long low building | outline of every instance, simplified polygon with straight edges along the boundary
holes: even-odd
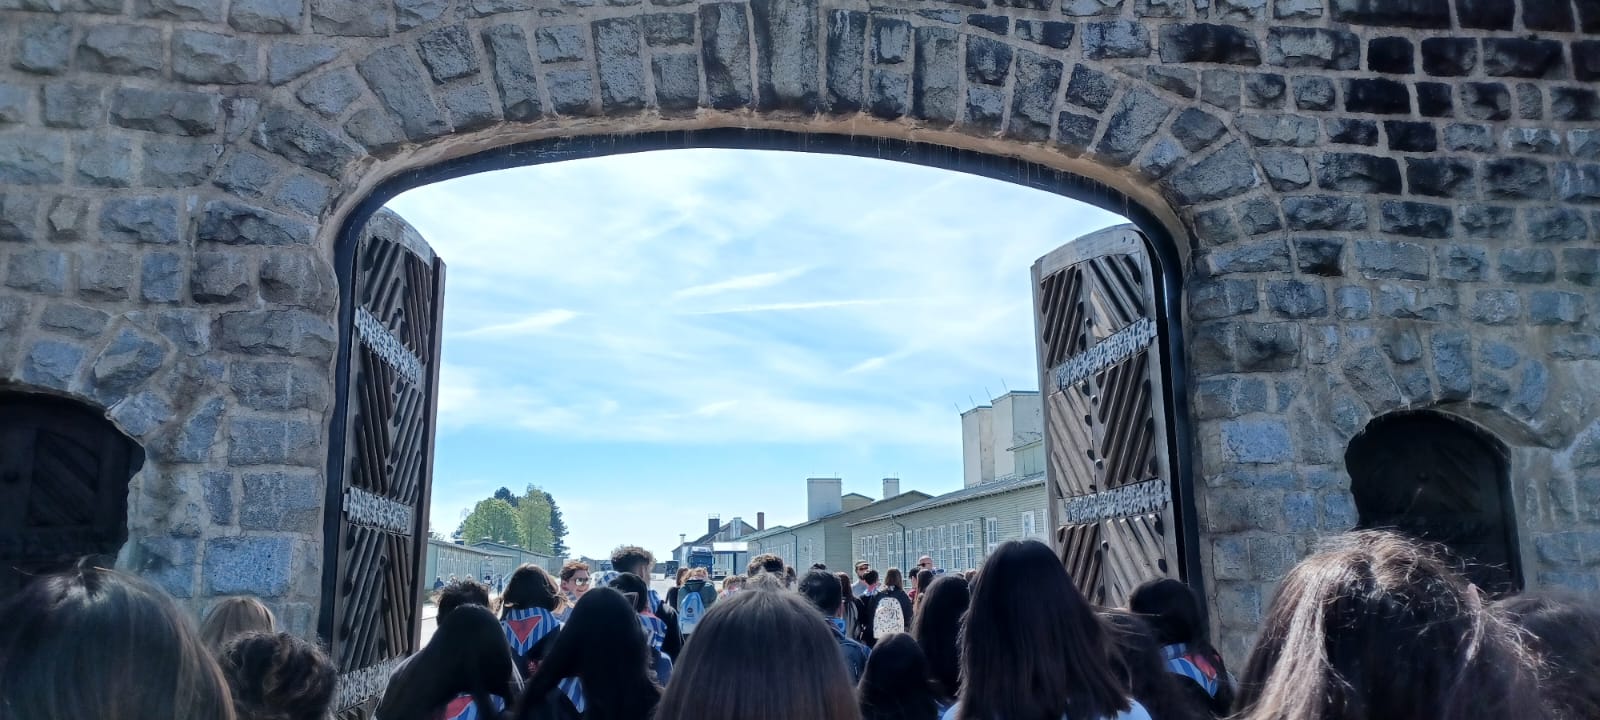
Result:
[[[975,569],[1002,541],[1027,538],[1046,539],[1048,502],[1044,471],[1042,406],[1038,392],[1011,391],[962,415],[963,489],[862,518],[848,523],[854,556],[881,570],[891,567],[910,568],[922,555],[930,556],[936,567],[954,571]]]
[[[849,524],[859,519],[871,517],[930,499],[928,494],[918,491],[900,492],[900,481],[896,478],[883,478],[883,499],[876,500],[858,493],[842,494],[842,480],[838,478],[808,478],[807,483],[807,521],[790,526],[780,526],[745,537],[751,557],[765,553],[777,554],[798,571],[803,572],[813,564],[821,563],[833,570],[848,570],[853,564],[853,546]]]
[[[547,554],[535,553],[513,546],[483,541],[468,545],[430,538],[428,542],[423,580],[424,595],[431,590],[436,579],[449,580],[452,575],[460,579],[508,575],[523,564],[534,564],[554,573],[559,572],[563,560]]]

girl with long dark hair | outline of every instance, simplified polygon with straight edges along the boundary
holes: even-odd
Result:
[[[660,701],[661,690],[649,677],[650,646],[638,623],[636,606],[614,588],[600,588],[586,592],[574,607],[562,632],[529,682],[514,716],[519,720],[557,720],[561,718],[581,718],[585,720],[647,720]]]
[[[914,577],[914,587],[911,595],[914,605],[914,610],[919,613],[923,603],[923,597],[936,576],[931,569],[918,570]]]
[[[1543,717],[1532,660],[1513,628],[1434,548],[1387,531],[1358,531],[1335,538],[1325,549],[1296,565],[1280,585],[1241,681],[1235,715],[1243,720],[1364,720],[1370,718],[1429,718],[1459,720]]]
[[[986,561],[971,590],[971,606],[960,637],[962,649],[959,703],[944,716],[956,720],[1077,720],[1151,720],[1143,705],[1131,699],[1106,663],[1112,653],[1105,629],[1052,550],[1040,542],[1030,540],[1003,542]]]
[[[621,573],[609,586],[632,598],[634,607],[637,613],[637,622],[647,637],[652,650],[651,663],[656,680],[664,686],[670,679],[673,663],[665,650],[670,629],[665,621],[650,609],[649,587],[642,578],[631,573]],[[663,608],[671,607],[663,604]]]
[[[759,582],[752,587],[717,602],[706,614],[680,659],[673,682],[668,686],[654,720],[858,720],[861,714],[834,633],[815,608],[794,592],[768,587],[779,583]]]
[[[1226,717],[1231,711],[1235,693],[1233,680],[1220,653],[1210,644],[1208,624],[1202,616],[1198,598],[1189,586],[1175,579],[1162,578],[1145,582],[1136,588],[1128,597],[1128,606],[1131,611],[1140,615],[1149,625],[1164,654],[1166,669],[1184,680],[1179,686],[1192,703],[1204,708],[1214,718]]]
[[[855,597],[853,591],[853,583],[847,573],[837,572],[835,576],[839,581],[841,588],[841,609],[838,618],[843,622],[846,636],[854,640],[859,640],[862,635],[860,623],[862,613],[861,609],[862,605],[861,599]]]
[[[913,602],[905,590],[901,570],[891,567],[885,573],[883,583],[875,594],[871,596],[866,604],[866,617],[863,622],[866,638],[862,641],[871,646],[892,634],[909,632],[914,617]],[[890,603],[895,607],[885,607],[884,603]],[[869,575],[876,572],[869,570]]]
[[[475,605],[463,605],[455,609],[441,623],[427,645],[406,664],[406,682],[391,682],[375,713],[375,719],[386,720],[492,720],[507,707],[514,694],[512,685],[513,661],[501,626],[489,610]]]
[[[932,582],[919,598],[922,606],[914,621],[912,633],[926,660],[931,673],[930,678],[941,712],[953,704],[960,690],[961,655],[960,636],[964,617],[970,606],[971,596],[968,583],[961,575],[945,575]]]
[[[869,658],[857,691],[863,720],[934,720],[940,712],[930,680],[930,671],[922,650],[910,634],[900,633],[888,636],[875,647]]]
[[[1144,706],[1154,720],[1200,720],[1208,715],[1208,706],[1204,694],[1185,692],[1185,685],[1197,687],[1186,679],[1168,671],[1166,656],[1151,627],[1142,617],[1122,610],[1103,610],[1098,614],[1105,624],[1113,653],[1109,661],[1114,674],[1118,677],[1129,696]]]
[[[1539,666],[1541,693],[1552,718],[1559,720],[1574,720],[1600,718],[1600,639],[1600,609],[1585,599],[1547,594],[1518,595],[1497,603],[1497,607],[1507,613],[1511,621],[1527,633],[1529,645],[1540,661]]]
[[[28,720],[168,720],[234,720],[235,715],[224,676],[187,617],[167,595],[143,579],[106,569],[82,565],[74,570],[35,579],[0,609],[0,717]]]
[[[561,623],[556,614],[564,599],[554,579],[541,567],[525,563],[513,572],[502,596],[501,622],[505,638],[512,651],[520,678],[529,677],[536,669],[539,662],[560,633]]]

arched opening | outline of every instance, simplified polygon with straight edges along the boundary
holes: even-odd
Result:
[[[128,485],[145,461],[144,450],[97,411],[79,402],[43,395],[0,390],[0,600],[16,593],[35,576],[70,568],[80,557],[103,558],[108,567],[127,539]]]
[[[1522,585],[1509,486],[1509,464],[1506,449],[1492,436],[1466,423],[1435,412],[1391,413],[1377,418],[1350,442],[1345,458],[1361,528],[1392,528],[1422,539],[1443,544],[1466,563],[1469,577],[1479,586],[1496,593],[1513,591]]]
[[[416,534],[403,541],[379,536],[395,530],[351,510],[381,505],[415,531],[427,529],[431,478],[424,479],[420,495],[410,479],[394,485],[374,481],[381,473],[366,471],[391,454],[371,451],[370,439],[413,425],[416,403],[437,402],[433,390],[417,395],[402,384],[426,383],[436,368],[441,331],[424,329],[417,338],[409,335],[432,317],[431,303],[442,301],[436,279],[446,268],[402,228],[388,227],[386,203],[407,190],[468,175],[557,162],[659,150],[717,149],[841,155],[912,164],[988,178],[1085,202],[1133,220],[1140,233],[1121,227],[1126,243],[1093,242],[1100,251],[1080,259],[1057,259],[1051,274],[1087,262],[1112,263],[1104,258],[1139,257],[1138,271],[1086,267],[1080,289],[1046,294],[1076,308],[1072,346],[1050,357],[1052,366],[1078,359],[1074,366],[1094,377],[1114,372],[1129,358],[1107,349],[1113,345],[1142,353],[1136,361],[1164,367],[1168,381],[1116,399],[1118,403],[1149,403],[1150,411],[1172,419],[1152,432],[1167,434],[1162,443],[1145,443],[1127,454],[1144,458],[1143,450],[1171,455],[1159,463],[1138,461],[1126,475],[1170,498],[1171,514],[1153,522],[1162,549],[1174,548],[1158,568],[1200,583],[1194,504],[1187,449],[1180,290],[1183,251],[1158,216],[1112,187],[1066,172],[1019,159],[919,142],[730,128],[712,130],[551,139],[496,149],[397,174],[378,186],[344,218],[334,255],[343,293],[335,428],[348,428],[347,436],[336,432],[330,444],[329,507],[345,506],[344,515],[328,512],[322,623],[338,647],[344,673],[360,673],[388,655],[387,645],[406,645],[395,634],[346,627],[346,618],[358,616],[386,590],[362,579],[375,557],[400,587],[418,576]],[[1045,519],[1067,522],[1062,512],[1044,513],[1010,511],[959,527],[946,522],[895,531],[899,554],[938,556],[940,566],[970,567],[984,537],[976,528],[1015,524],[1026,536],[1052,536]],[[798,568],[823,558],[822,544],[789,534],[787,558]],[[1023,447],[1014,429],[993,432],[994,455]],[[434,448],[416,447],[429,457],[390,462],[386,468],[432,468]],[[854,502],[872,499],[835,493],[836,513],[855,512]],[[619,206],[629,202],[626,186],[596,189]],[[1120,519],[1113,513],[1102,517],[1073,516],[1076,523],[1116,524]],[[1015,265],[1019,290],[1027,288],[1027,262],[1038,255],[1032,254]],[[1132,566],[1119,548],[1104,561],[1113,570]],[[405,272],[389,269],[392,259],[408,252],[414,256]],[[1088,492],[1135,484],[1118,478]],[[1055,237],[1050,246],[1062,245],[1087,229]],[[382,406],[401,409],[378,419],[370,409]],[[1105,303],[1138,310],[1125,319]],[[974,496],[996,490],[979,482],[969,489]],[[1139,302],[1127,301],[1128,284],[1138,285]],[[1114,497],[1096,498],[1095,507],[1112,507]],[[1154,478],[1142,472],[1158,465],[1165,471]],[[1165,502],[1144,510],[1155,517],[1166,506]],[[984,233],[972,236],[972,244],[983,247]],[[490,403],[505,396],[499,392],[481,398]],[[874,516],[861,516],[862,524],[880,521]],[[437,572],[420,577],[424,583],[433,582]],[[1102,341],[1108,341],[1097,355],[1090,352]],[[990,482],[1005,473],[990,469]],[[1101,541],[1097,536],[1092,543],[1098,556]],[[879,528],[870,537],[889,536]],[[437,528],[448,533],[454,522]],[[1007,414],[995,405],[995,417]]]

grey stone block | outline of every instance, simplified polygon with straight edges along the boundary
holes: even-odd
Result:
[[[234,36],[191,30],[174,31],[172,42],[173,73],[179,79],[194,83],[211,84],[242,84],[258,82],[260,75],[257,44],[251,40]]]
[[[1587,304],[1584,296],[1577,293],[1561,291],[1535,291],[1529,296],[1528,311],[1529,322],[1535,325],[1579,325],[1587,315]]]
[[[192,413],[184,420],[176,436],[167,449],[167,454],[172,461],[196,463],[208,461],[213,451],[216,435],[226,407],[225,401],[218,396],[196,405]]]
[[[1548,167],[1542,162],[1525,158],[1501,158],[1484,161],[1481,174],[1485,196],[1492,199],[1549,199],[1552,194],[1552,186]]]
[[[1235,126],[1248,137],[1254,146],[1267,146],[1308,147],[1316,145],[1318,140],[1318,122],[1313,118],[1291,115],[1243,115],[1235,119]]]
[[[1242,273],[1287,272],[1290,266],[1289,254],[1285,242],[1281,239],[1248,243],[1232,244],[1211,249],[1203,258],[1204,266],[1211,275],[1221,275]]]
[[[129,396],[160,370],[168,355],[167,349],[159,340],[130,327],[124,327],[97,357],[91,369],[90,380],[93,396],[102,402],[109,402]]]
[[[357,110],[344,124],[345,131],[373,155],[385,156],[400,148],[406,141],[402,130],[396,121],[386,113],[370,107]]]
[[[1180,162],[1188,156],[1176,142],[1168,138],[1162,138],[1155,141],[1138,161],[1137,166],[1141,174],[1147,177],[1156,178],[1164,177]]]
[[[299,310],[258,310],[227,313],[221,316],[216,334],[223,348],[229,351],[253,355],[280,355],[299,356],[317,360],[330,360],[336,347],[337,334],[325,318]]]
[[[825,71],[828,109],[834,113],[847,113],[861,111],[867,104],[865,86],[868,13],[848,10],[836,9],[827,11],[827,51]],[[685,14],[651,15],[645,17],[646,42],[652,45],[675,45],[681,36],[683,44],[693,43],[695,15]]]
[[[99,250],[79,254],[78,291],[80,296],[96,300],[123,301],[128,300],[134,281],[134,274],[137,264],[131,254],[118,250]]]
[[[1188,108],[1179,113],[1173,122],[1171,129],[1174,138],[1180,142],[1189,152],[1195,152],[1208,146],[1226,132],[1225,126],[1215,116],[1200,109]]]
[[[311,245],[313,229],[310,225],[253,207],[227,201],[218,200],[206,203],[198,228],[197,239],[203,242],[213,242],[234,245],[263,245],[270,246]]]
[[[1231,418],[1255,412],[1264,412],[1267,408],[1267,393],[1266,384],[1258,378],[1226,376],[1215,378],[1208,378],[1195,383],[1194,406],[1197,417],[1201,419],[1216,419]]]
[[[1495,369],[1506,370],[1513,368],[1521,359],[1520,354],[1514,346],[1505,343],[1489,341],[1484,343],[1480,349],[1480,359],[1486,364]]]
[[[61,390],[71,389],[75,378],[80,371],[88,350],[80,343],[57,340],[41,340],[32,345],[23,361],[21,373],[22,381],[36,385]]]
[[[1592,248],[1565,248],[1562,255],[1563,276],[1567,281],[1582,285],[1592,287],[1600,284],[1600,249]]]
[[[672,46],[693,44],[695,36],[695,13],[661,13],[644,15],[642,19],[646,42],[651,46]],[[834,27],[844,27],[858,21],[860,29],[864,32],[866,14],[843,11],[834,11],[829,13],[830,25],[830,40],[834,39],[831,34]],[[856,44],[856,50],[862,49],[864,45]]]
[[[375,3],[358,0],[310,0],[311,27],[315,33],[349,37],[383,37],[388,35],[392,14],[392,5],[388,3]]]
[[[222,167],[213,180],[213,184],[235,195],[251,198],[260,197],[279,174],[278,168],[264,156],[245,151],[236,151]]]
[[[1301,319],[1306,318],[1323,317],[1328,314],[1328,302],[1326,290],[1321,283],[1292,280],[1268,282],[1266,288],[1268,305],[1275,314],[1283,317]]]
[[[1089,23],[1084,26],[1083,39],[1084,56],[1089,59],[1096,60],[1148,57],[1151,53],[1151,42],[1148,29],[1141,23],[1129,20],[1111,20],[1107,21]]]
[[[1370,317],[1372,309],[1372,297],[1368,288],[1353,286],[1340,287],[1335,291],[1336,315],[1340,320],[1353,321],[1365,320]]]
[[[238,594],[249,594],[265,598],[275,598],[287,594],[291,586],[294,563],[294,545],[292,539],[277,537],[217,537],[206,540],[203,573],[207,592],[213,595]]]
[[[176,199],[166,197],[148,197],[121,197],[108,199],[103,202],[98,226],[103,241],[144,244],[174,245],[179,242],[179,212]]]
[[[1172,177],[1170,185],[1175,196],[1183,203],[1200,203],[1233,197],[1258,186],[1261,182],[1254,163],[1242,144],[1235,141],[1181,170]]]
[[[1224,279],[1200,281],[1191,287],[1189,295],[1190,317],[1197,320],[1209,320],[1253,313],[1258,309],[1257,286],[1255,280],[1238,280]]]
[[[21,22],[12,67],[31,73],[52,75],[61,73],[67,70],[72,53],[71,37],[73,28],[70,24],[47,19]]]
[[[1239,323],[1206,323],[1197,331],[1191,352],[1198,370],[1217,372],[1261,372],[1287,369],[1298,365],[1301,342],[1300,325],[1291,323]]]
[[[1406,365],[1414,363],[1422,358],[1422,348],[1421,341],[1415,329],[1410,327],[1391,327],[1381,333],[1381,344],[1384,351],[1391,361],[1398,365]]]
[[[1513,324],[1521,317],[1522,305],[1519,295],[1515,291],[1505,290],[1481,290],[1476,292],[1475,301],[1470,313],[1473,320],[1482,324],[1497,325]]]
[[[1342,260],[1344,241],[1338,238],[1316,237],[1300,237],[1295,240],[1296,267],[1302,275],[1315,275],[1327,277],[1340,276],[1344,275]]]
[[[158,537],[146,537],[138,539],[135,565],[139,575],[151,581],[174,598],[194,598],[194,576],[197,562],[198,540],[190,538]]]
[[[658,54],[653,57],[652,64],[656,100],[655,104],[664,111],[691,111],[698,107],[699,91],[699,55],[692,53]]]
[[[330,405],[329,384],[325,375],[290,361],[234,361],[229,369],[231,388],[242,405],[255,410],[324,410]]]
[[[159,252],[146,255],[141,266],[141,298],[147,302],[166,303],[179,302],[181,295],[182,277],[181,270],[183,262],[179,254],[168,252]]]
[[[1458,300],[1453,287],[1425,287],[1390,285],[1381,285],[1378,303],[1380,312],[1387,317],[1406,320],[1422,320],[1432,322],[1454,320]]]
[[[303,115],[275,106],[265,112],[253,139],[257,146],[277,154],[297,164],[336,178],[347,164],[357,159],[361,154],[354,145],[321,124]]]
[[[1268,65],[1293,68],[1312,68],[1338,70],[1353,70],[1357,68],[1360,56],[1360,41],[1355,34],[1344,30],[1329,30],[1314,28],[1276,26],[1268,29],[1265,60]]]
[[[1512,414],[1527,419],[1537,418],[1549,396],[1549,372],[1542,363],[1531,361],[1523,367],[1518,388],[1511,398],[1509,409]]]
[[[1595,360],[1600,359],[1600,336],[1583,334],[1567,334],[1556,337],[1550,354],[1552,358],[1559,360]]]
[[[1454,228],[1454,215],[1450,206],[1406,201],[1384,201],[1381,210],[1381,229],[1386,233],[1403,236],[1439,239],[1451,236]]]
[[[1245,233],[1254,236],[1283,229],[1283,222],[1275,200],[1268,198],[1253,198],[1242,201],[1235,207],[1239,220],[1239,224]]]
[[[1507,282],[1527,284],[1539,284],[1549,282],[1555,278],[1556,262],[1553,251],[1542,248],[1506,248],[1499,253],[1499,268],[1501,278]]]
[[[18,124],[28,122],[32,116],[31,108],[33,98],[36,93],[34,88],[18,84],[8,83],[0,83],[0,124]]]
[[[443,16],[453,3],[448,0],[395,0],[395,21],[396,29],[402,31],[420,27],[438,20]]]
[[[297,33],[304,23],[305,11],[305,0],[232,0],[229,15],[229,24],[235,29],[247,32],[262,33]]]
[[[135,147],[131,138],[112,135],[92,135],[77,138],[74,144],[74,153],[77,158],[75,178],[80,185],[100,187],[127,187],[132,182]]]
[[[312,253],[283,251],[272,254],[262,259],[260,274],[260,287],[262,298],[271,303],[327,311],[332,309],[335,303],[336,289],[332,270]]]
[[[1416,243],[1372,240],[1361,240],[1356,243],[1356,261],[1364,276],[1370,279],[1395,279],[1424,280],[1430,277],[1429,253],[1427,247]]]
[[[1600,203],[1600,164],[1586,164],[1562,163],[1557,166],[1556,187],[1558,197],[1568,202],[1587,204]]]
[[[540,62],[547,63],[582,61],[586,56],[586,35],[582,26],[573,25],[539,27],[535,32],[536,46]]]
[[[1156,132],[1172,111],[1172,107],[1153,93],[1139,88],[1125,94],[1117,110],[1108,121],[1106,129],[1096,149],[1097,154],[1108,161],[1119,164],[1128,164]]]
[[[148,436],[172,418],[172,408],[164,398],[152,391],[143,391],[120,400],[109,399],[102,401],[111,403],[109,417],[132,438],[140,438]]]
[[[486,127],[500,120],[495,102],[487,85],[480,82],[476,83],[459,84],[442,90],[440,98],[454,129],[458,132],[468,132]]]
[[[910,23],[903,20],[892,19],[880,16],[873,19],[873,61],[878,64],[897,64],[905,62],[912,57],[912,28]]]
[[[808,112],[820,109],[818,66],[821,41],[816,0],[752,0],[749,4],[753,26],[759,87],[757,103],[762,108],[785,108]],[[943,29],[924,28],[918,30],[919,51],[928,52],[932,49],[924,43],[924,32],[948,39],[951,53],[955,49],[954,32]],[[947,119],[952,121],[955,82],[951,82],[952,115]],[[940,49],[932,52],[940,54],[947,51]]]
[[[959,46],[959,32],[945,28],[923,27],[915,30],[916,54],[912,76],[913,87],[912,114],[926,120],[939,123],[953,123],[957,118],[962,65]]]
[[[1551,207],[1547,208],[1529,208],[1524,211],[1528,238],[1537,243],[1556,243],[1578,245],[1591,238],[1589,226],[1581,212],[1575,209],[1563,207]]]
[[[180,141],[170,142],[148,141],[144,144],[145,150],[141,181],[146,185],[159,188],[191,187],[204,183],[216,168],[224,147],[218,144]]]
[[[103,87],[73,83],[63,81],[47,84],[44,89],[43,100],[43,120],[45,125],[52,127],[75,128],[97,128],[106,121],[107,106],[105,101]]]
[[[480,67],[477,55],[464,24],[457,23],[438,28],[422,35],[418,42],[419,54],[435,82],[441,84],[454,79],[477,73]]]
[[[66,160],[66,144],[64,138],[58,135],[22,131],[0,135],[0,185],[52,185],[61,183],[64,176]]]
[[[190,356],[197,356],[206,353],[210,348],[211,317],[205,311],[190,309],[161,311],[157,316],[157,329],[178,351]]]
[[[118,88],[113,95],[111,106],[111,122],[123,127],[166,134],[190,136],[207,135],[218,131],[222,118],[221,97],[215,93],[149,90],[136,88]]]
[[[310,176],[301,174],[292,176],[284,180],[278,191],[273,198],[274,204],[296,210],[310,217],[317,218],[328,208],[332,193],[332,187],[327,183]]]
[[[558,113],[568,115],[590,115],[594,109],[594,88],[593,79],[588,69],[581,70],[559,70],[546,73],[545,79],[553,108]]]
[[[1206,70],[1201,73],[1200,98],[1207,103],[1229,111],[1239,110],[1241,101],[1241,75],[1233,70]]]
[[[234,477],[232,473],[220,471],[206,471],[201,474],[204,501],[212,524],[220,526],[232,525],[234,521]]]
[[[481,34],[507,120],[532,120],[540,116],[543,110],[537,83],[537,70],[528,48],[528,41],[521,28],[515,25],[505,24],[486,28]]]
[[[340,69],[319,75],[303,84],[294,96],[308,107],[326,117],[332,118],[339,115],[361,96],[361,83],[350,69]]]
[[[1334,108],[1336,101],[1336,89],[1331,79],[1321,76],[1311,75],[1295,77],[1292,82],[1292,86],[1296,108],[1302,110],[1330,110]]]
[[[106,24],[89,26],[84,32],[76,49],[77,68],[84,71],[144,77],[160,77],[164,66],[165,45],[160,27],[135,25]]]
[[[298,419],[250,415],[236,415],[230,418],[228,434],[228,463],[232,466],[277,465],[291,465],[313,467],[318,464],[319,444],[316,440],[317,431],[313,423]]]
[[[1398,162],[1392,158],[1356,153],[1328,152],[1318,157],[1316,173],[1318,185],[1324,189],[1362,193],[1400,194],[1402,190],[1401,172]]]
[[[1274,189],[1283,192],[1298,190],[1310,186],[1312,179],[1309,164],[1303,154],[1291,151],[1273,150],[1263,150],[1258,153],[1260,165],[1270,184]]]
[[[1293,230],[1365,230],[1368,225],[1367,208],[1360,198],[1338,196],[1288,196],[1281,201],[1288,227]]]
[[[1041,141],[1048,138],[1052,120],[1051,111],[1055,97],[1060,87],[1064,66],[1060,61],[1024,50],[1017,52],[1016,67],[1017,77],[1013,88],[1010,120],[1007,130],[1007,136],[1026,141]]]
[[[1453,244],[1436,248],[1438,275],[1441,279],[1456,281],[1480,281],[1485,278],[1488,265],[1487,252],[1483,247]]]
[[[1375,412],[1382,412],[1398,408],[1404,401],[1398,384],[1389,365],[1376,348],[1368,347],[1355,352],[1343,365],[1343,376],[1350,384],[1351,389]]]
[[[1471,393],[1474,383],[1473,367],[1470,351],[1470,336],[1462,330],[1441,330],[1433,333],[1430,338],[1432,368],[1439,385],[1439,401],[1465,400]]]
[[[103,311],[86,306],[67,303],[53,303],[46,306],[39,319],[40,327],[83,339],[92,339],[104,330],[111,317]]]
[[[61,295],[66,291],[70,262],[66,253],[38,247],[12,252],[5,279],[6,287],[48,295]]]
[[[0,242],[31,242],[39,239],[39,211],[42,204],[39,197],[31,194],[13,192],[0,195]]]
[[[191,274],[190,289],[192,300],[200,304],[235,303],[249,299],[254,295],[251,283],[253,260],[249,256],[238,253],[214,252],[200,252],[195,254]]]
[[[246,473],[242,475],[242,501],[240,507],[239,524],[242,529],[299,532],[308,532],[318,528],[323,501],[324,486],[319,475],[313,472],[278,472],[265,473]]]
[[[136,0],[135,10],[138,17],[185,21],[199,21],[207,23],[220,23],[224,19],[223,0]]]
[[[707,103],[715,109],[728,109],[750,105],[753,100],[753,89],[750,56],[749,23],[744,6],[737,3],[725,2],[700,5],[700,17],[702,60],[706,79]]]
[[[399,123],[407,139],[418,142],[443,135],[451,129],[443,112],[429,94],[427,82],[417,64],[403,46],[390,46],[374,52],[357,63],[357,69],[384,106]]]
[[[271,43],[268,51],[267,74],[268,82],[273,85],[285,84],[304,75],[309,72],[331,62],[340,55],[340,50],[337,46],[325,44],[303,44],[283,42]],[[233,7],[239,8],[237,1]]]

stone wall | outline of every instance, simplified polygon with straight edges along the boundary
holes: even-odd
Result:
[[[92,401],[151,452],[132,493],[138,520],[124,559],[187,599],[248,590],[309,613],[319,578],[321,494],[336,339],[333,244],[343,217],[385,178],[470,153],[539,138],[717,127],[758,127],[910,139],[1022,158],[1105,182],[1151,209],[1182,242],[1188,298],[1187,334],[1208,595],[1236,655],[1283,572],[1321,534],[1353,522],[1341,451],[1373,415],[1405,408],[1438,407],[1481,424],[1510,447],[1527,583],[1600,591],[1600,415],[1592,389],[1600,379],[1600,96],[1600,0],[802,0],[0,0],[0,367],[0,378]]]

